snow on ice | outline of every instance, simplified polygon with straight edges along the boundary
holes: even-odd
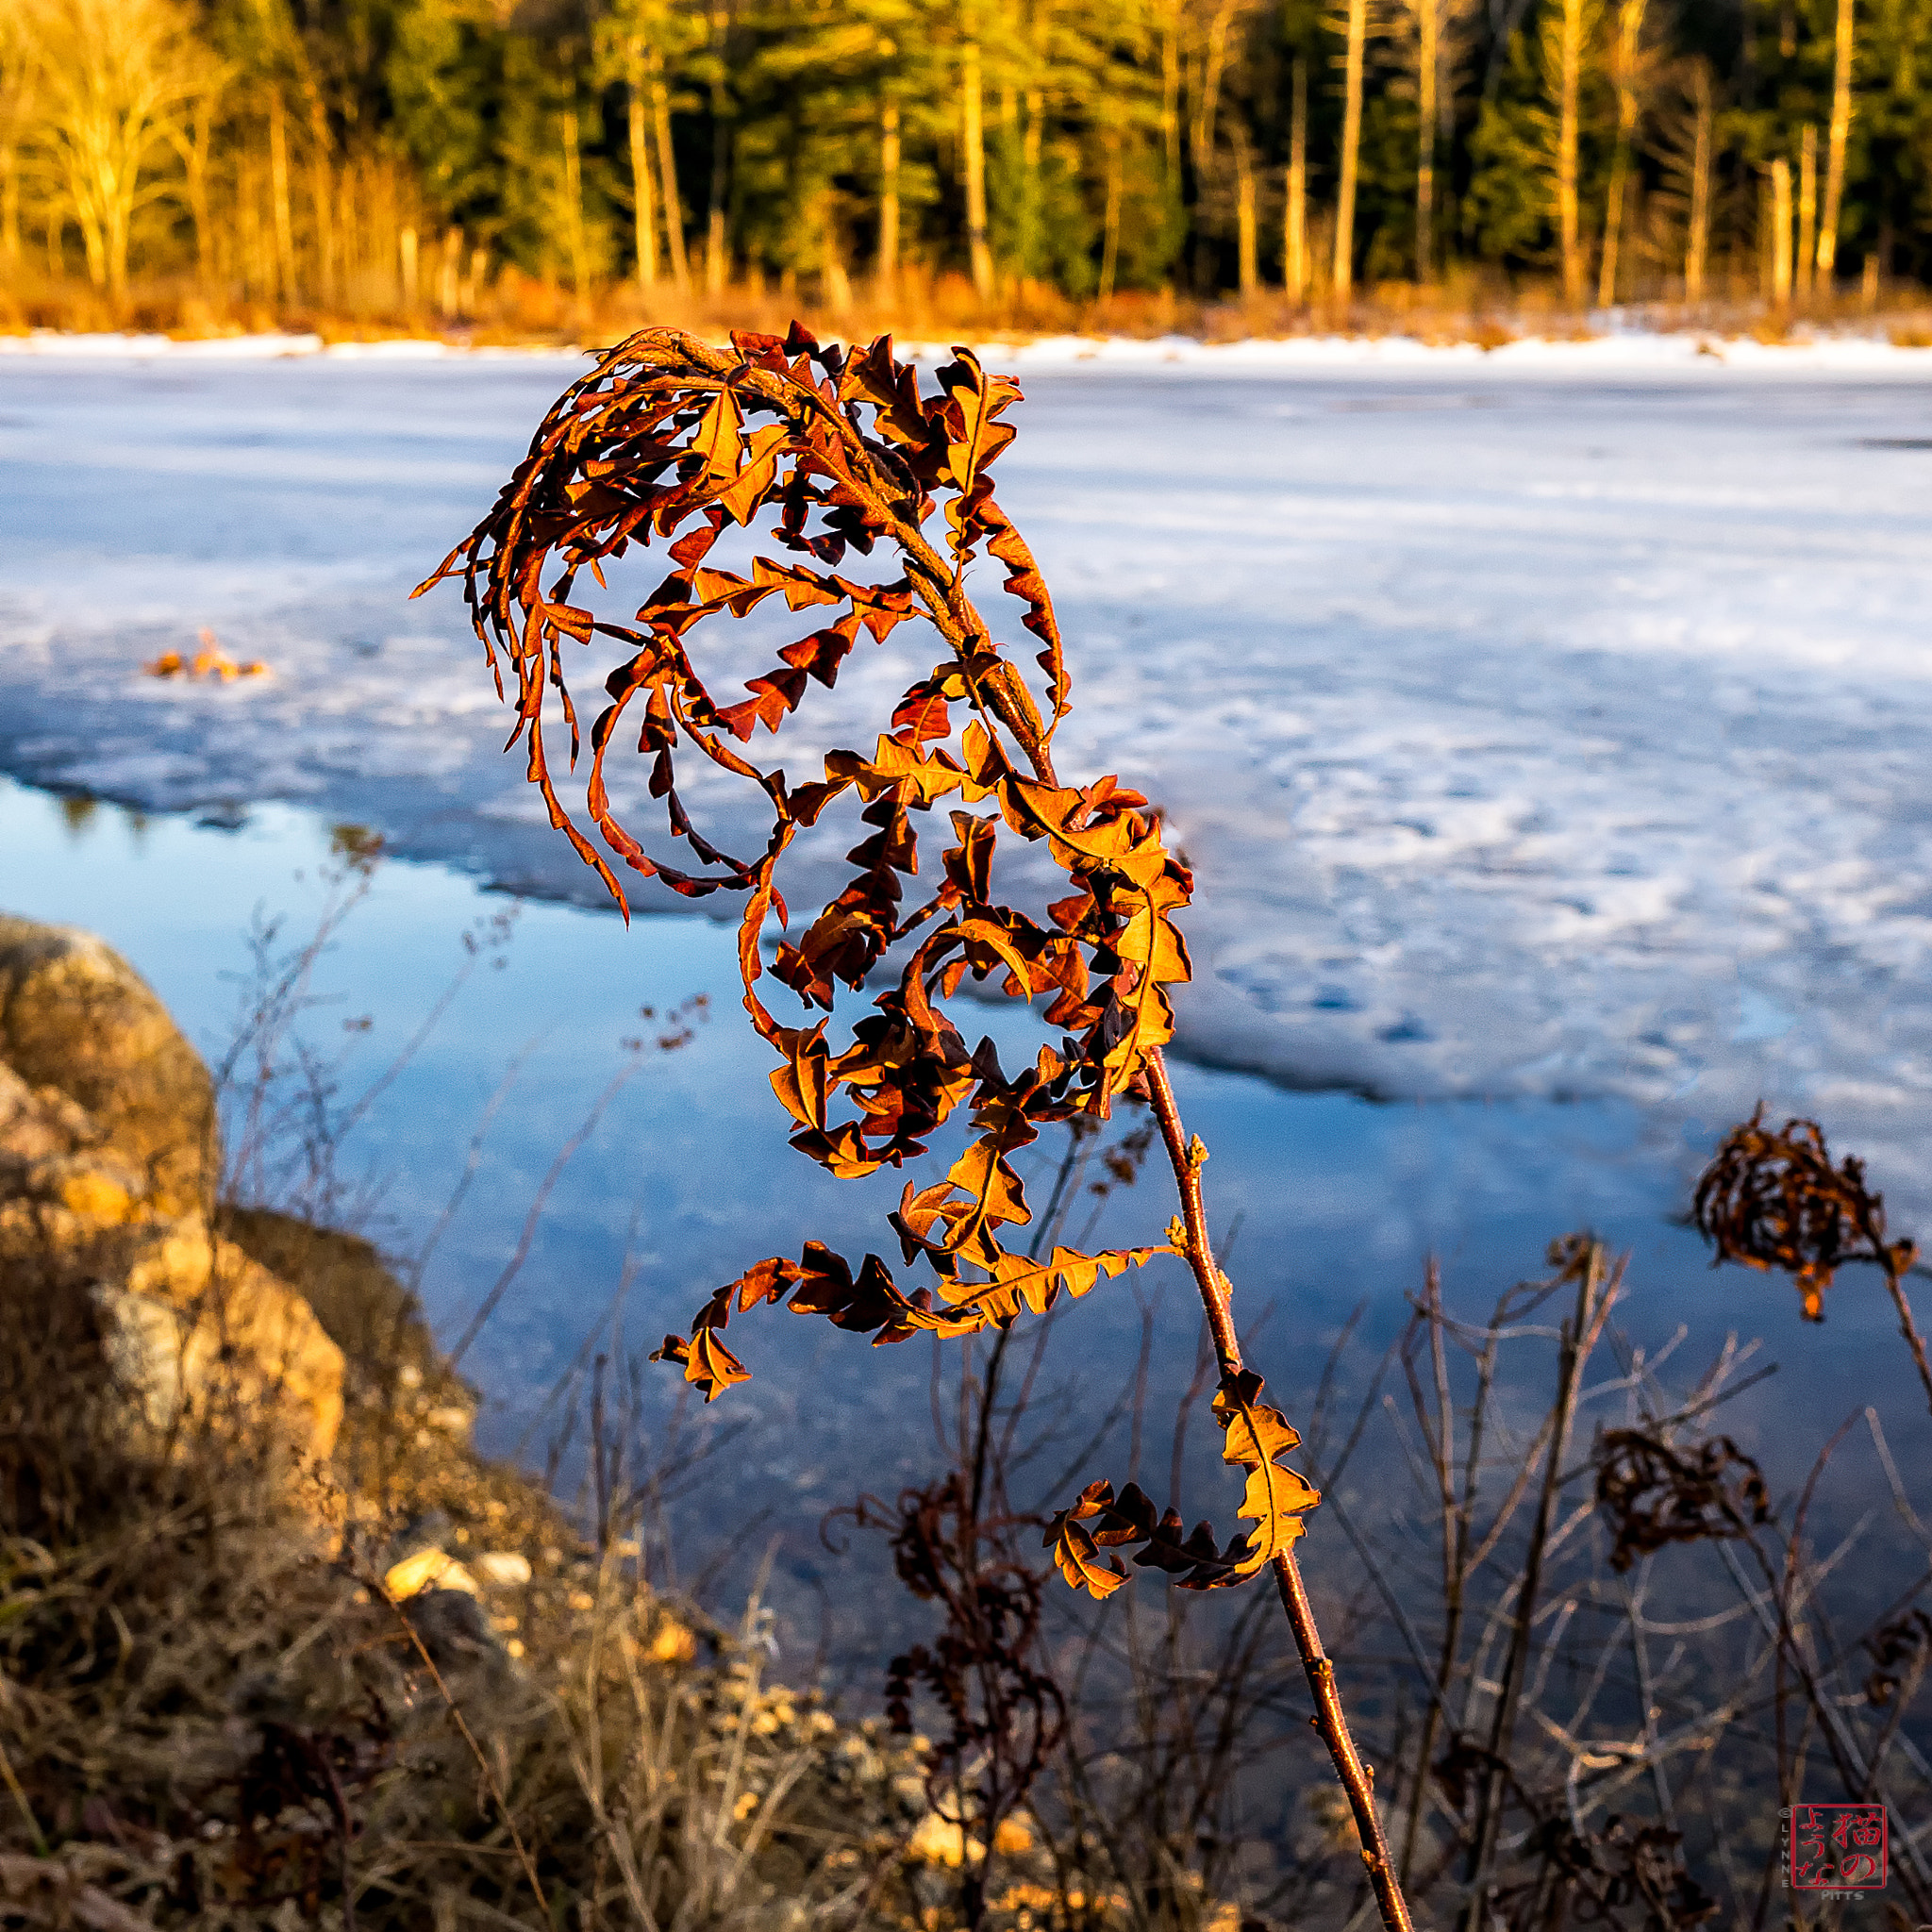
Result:
[[[1754,1105],[1816,1113],[1892,1188],[1901,1226],[1932,1225],[1932,1158],[1922,1152],[1932,1041],[1932,356],[1853,341],[1793,349],[1616,337],[1479,354],[1399,344],[1037,344],[1004,355],[1029,390],[1002,489],[1055,587],[1077,682],[1061,772],[1121,771],[1160,798],[1199,876],[1186,1049],[1290,1083],[1401,1095],[1613,1095],[1717,1125]],[[0,765],[26,778],[160,808],[279,796],[380,824],[404,845],[520,886],[588,899],[595,886],[544,824],[453,590],[410,606],[404,596],[483,510],[548,401],[583,365],[572,358],[316,354],[301,340],[231,358],[143,345],[0,358]],[[889,699],[926,663],[889,650],[855,658],[833,694],[814,691],[783,763],[866,741]],[[224,686],[157,682],[137,667],[206,626],[273,676]],[[751,822],[718,786],[695,784],[693,808],[746,838]],[[774,640],[750,626],[724,650],[750,675]],[[642,814],[641,772],[617,794]]]

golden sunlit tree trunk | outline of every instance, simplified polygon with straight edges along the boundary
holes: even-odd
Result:
[[[558,117],[562,158],[560,223],[573,291],[580,300],[588,293],[591,277],[588,234],[583,201],[580,123],[576,109],[567,109]]]
[[[1204,58],[1190,132],[1191,157],[1197,183],[1205,181],[1212,168],[1216,145],[1219,100],[1226,68],[1228,37],[1241,0],[1218,0],[1209,20]]]
[[[1612,79],[1617,98],[1617,132],[1607,195],[1598,291],[1598,306],[1607,308],[1616,302],[1621,241],[1630,185],[1632,144],[1640,109],[1639,88],[1640,41],[1646,9],[1646,0],[1621,0],[1612,58]]]
[[[35,115],[40,82],[38,51],[28,34],[26,21],[16,8],[0,8],[0,275],[10,278],[18,274],[22,261],[22,158],[27,132]]]
[[[40,144],[62,204],[49,223],[51,249],[70,218],[80,232],[91,281],[119,301],[125,297],[134,219],[142,208],[170,191],[172,184],[158,177],[158,165],[180,139],[192,100],[207,87],[210,64],[176,0],[8,0],[18,31],[30,41],[40,79]]]
[[[1712,75],[1707,62],[1698,58],[1690,69],[1690,91],[1692,98],[1692,147],[1688,235],[1685,261],[1685,291],[1688,304],[1700,304],[1705,298],[1710,221],[1712,154],[1714,125]]]
[[[1249,144],[1244,128],[1237,126],[1234,131],[1234,155],[1237,176],[1237,248],[1239,290],[1243,302],[1252,300],[1259,291],[1256,184]]]
[[[1770,249],[1771,292],[1774,305],[1782,312],[1790,308],[1792,284],[1792,200],[1790,164],[1782,156],[1771,162],[1770,176],[1772,185]]]
[[[315,246],[317,293],[324,306],[333,306],[338,292],[335,204],[336,196],[331,160],[332,143],[326,112],[320,92],[310,81],[308,92],[309,132],[308,169]]]
[[[237,254],[237,266],[244,298],[253,300],[262,292],[264,279],[262,270],[255,160],[245,146],[238,157],[230,220]]]
[[[1021,274],[1033,275],[1043,252],[1043,203],[1041,167],[1045,116],[1045,97],[1041,88],[1028,88],[1024,99],[1024,114],[1021,143],[1021,201],[1018,225],[1018,251]]]
[[[1555,97],[1555,148],[1552,175],[1564,300],[1574,309],[1583,307],[1586,267],[1579,198],[1580,124],[1582,81],[1592,7],[1591,0],[1550,0],[1542,26],[1542,59],[1545,86]]]
[[[285,303],[293,301],[297,295],[285,107],[278,86],[270,90],[268,105],[268,142],[272,208],[279,297]]]
[[[641,35],[627,37],[624,48],[627,116],[627,157],[631,179],[636,272],[640,289],[647,293],[655,290],[658,278],[658,254],[656,202],[650,160],[646,108],[646,49]]]
[[[706,293],[714,297],[723,293],[728,279],[729,256],[726,205],[726,189],[732,142],[732,129],[724,77],[729,70],[729,33],[731,19],[728,6],[713,6],[709,17],[712,75],[709,93],[712,126],[712,148],[705,261]]]
[[[1368,0],[1346,0],[1344,82],[1344,113],[1334,243],[1333,289],[1337,297],[1345,304],[1352,291],[1357,188],[1362,116],[1366,44],[1368,26]]]
[[[1816,266],[1828,290],[1836,270],[1837,245],[1841,214],[1848,137],[1853,114],[1852,82],[1855,49],[1854,0],[1839,0],[1836,24],[1833,103],[1828,134],[1827,167],[1824,211],[1816,244]]]
[[[1435,167],[1438,138],[1438,87],[1440,78],[1442,0],[1413,0],[1416,36],[1418,129],[1415,253],[1415,274],[1418,284],[1428,285],[1434,275]]]
[[[184,125],[177,131],[174,142],[183,168],[183,184],[193,231],[197,279],[203,290],[210,286],[215,275],[215,230],[210,206],[209,176],[218,81],[214,81],[195,99]]]
[[[439,314],[446,320],[457,316],[463,307],[461,263],[463,237],[460,227],[451,225],[446,228],[441,246],[438,274],[437,306]]]
[[[896,290],[900,243],[901,113],[898,100],[889,91],[883,98],[880,110],[880,179],[878,229],[875,272],[877,292],[889,299]]]
[[[1301,302],[1307,291],[1309,280],[1307,226],[1307,69],[1306,56],[1297,55],[1292,62],[1290,150],[1285,180],[1284,242],[1284,290],[1291,302]]]
[[[1162,11],[1160,36],[1161,81],[1160,125],[1170,196],[1180,192],[1181,128],[1179,108],[1181,86],[1180,18],[1182,0],[1167,0]]]
[[[1817,235],[1817,128],[1807,122],[1802,128],[1797,207],[1797,242],[1795,253],[1795,282],[1799,300],[1808,302],[1812,292],[1812,278]]]
[[[841,316],[849,312],[852,305],[851,284],[843,260],[842,243],[835,213],[835,197],[828,190],[819,200],[816,224],[818,229],[822,299],[832,315]]]
[[[1113,295],[1117,275],[1124,179],[1123,139],[1118,126],[1108,128],[1106,142],[1105,189],[1102,252],[1096,300],[1105,305]]]
[[[962,45],[960,62],[961,123],[970,264],[974,290],[982,301],[991,299],[994,290],[993,266],[988,237],[985,176],[984,109],[980,47],[976,37],[968,37]]]
[[[674,287],[681,293],[689,288],[689,270],[684,233],[683,207],[678,186],[672,133],[669,95],[660,55],[654,50],[650,57],[651,87],[658,151],[658,175],[661,192],[666,245]]]

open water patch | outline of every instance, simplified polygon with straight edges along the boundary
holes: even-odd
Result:
[[[312,811],[276,804],[160,816],[0,783],[0,908],[99,931],[148,978],[211,1064],[226,1057],[254,995],[249,934],[278,958],[305,945],[346,891],[361,895],[313,960],[302,1034],[333,1072],[339,1109],[381,1078],[455,984],[442,1017],[361,1112],[340,1152],[341,1211],[407,1262],[448,1217],[419,1282],[428,1316],[445,1345],[464,1332],[525,1240],[528,1253],[463,1364],[488,1398],[479,1429],[485,1447],[575,1467],[552,1392],[597,1354],[637,1357],[751,1261],[817,1237],[843,1254],[894,1253],[884,1217],[897,1184],[836,1183],[785,1144],[789,1122],[769,1093],[767,1055],[740,1014],[732,929],[700,917],[617,917],[495,891],[443,865],[381,859],[365,877],[345,863],[358,841]],[[1684,1325],[1677,1360],[1702,1363],[1732,1331],[1763,1335],[1787,1370],[1725,1412],[1725,1424],[1786,1483],[1841,1416],[1891,1390],[1913,1454],[1909,1376],[1875,1280],[1838,1290],[1824,1328],[1803,1328],[1784,1284],[1709,1267],[1701,1243],[1679,1221],[1690,1176],[1722,1123],[1657,1125],[1622,1101],[1374,1104],[1351,1093],[1291,1091],[1250,1075],[1176,1061],[1175,1083],[1189,1124],[1212,1150],[1207,1183],[1256,1361],[1291,1414],[1305,1415],[1336,1338],[1362,1304],[1340,1387],[1359,1395],[1434,1254],[1464,1314],[1541,1267],[1550,1238],[1585,1227],[1631,1256],[1628,1329],[1654,1351]],[[827,1508],[939,1474],[934,1418],[958,1370],[957,1346],[874,1348],[822,1323],[769,1311],[734,1324],[732,1340],[757,1378],[707,1409],[683,1402],[679,1453],[714,1448],[686,1474],[673,1516],[687,1567],[734,1547],[714,1587],[741,1591],[774,1538],[780,1609],[803,1632],[827,1605],[858,1614],[875,1565],[837,1562],[817,1540]],[[1059,1319],[1037,1386],[1074,1477],[1124,1466],[1143,1332],[1150,1351],[1142,1420],[1163,1444],[1195,1361],[1199,1311],[1177,1264],[1160,1263],[1100,1289]],[[1081,1204],[1068,1239],[1121,1243],[1158,1240],[1174,1205],[1158,1167],[1133,1186]],[[670,1426],[683,1388],[670,1370],[648,1368],[639,1385],[655,1428]],[[988,1007],[984,1024],[1009,1058],[1031,1051],[1029,1016]],[[1393,1444],[1357,1463],[1357,1482],[1393,1468]],[[1032,1189],[1040,1199],[1058,1151],[1043,1141]],[[1198,1431],[1200,1493],[1216,1487]],[[608,1326],[622,1287],[623,1340]]]

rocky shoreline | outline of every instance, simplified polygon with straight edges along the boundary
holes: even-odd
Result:
[[[597,1550],[537,1482],[472,1448],[475,1396],[443,1364],[413,1300],[368,1241],[222,1200],[217,1097],[208,1070],[134,969],[91,934],[0,915],[0,1924],[169,1925],[777,1924],[942,1924],[960,1849],[928,1810],[917,1740],[838,1720],[811,1692],[771,1683],[757,1603],[735,1632],[648,1587],[625,1545]]]

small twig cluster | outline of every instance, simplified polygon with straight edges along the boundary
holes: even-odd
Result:
[[[1667,1389],[1658,1369],[1683,1335],[1652,1355],[1610,1324],[1624,1275],[1595,1242],[1578,1237],[1553,1250],[1554,1274],[1506,1292],[1486,1321],[1453,1314],[1432,1268],[1410,1326],[1370,1384],[1341,1456],[1312,1461],[1381,1607],[1341,1633],[1354,1658],[1389,1652],[1393,1708],[1374,1739],[1410,1898],[1468,1932],[1550,1932],[1583,1921],[1656,1932],[1703,1924],[1721,1885],[1742,1924],[1770,1897],[1781,1854],[1764,1807],[1817,1793],[1821,1772],[1849,1803],[1887,1805],[1894,1820],[1920,1816],[1932,1779],[1920,1720],[1932,1641],[1923,1606],[1924,1541],[1874,1410],[1861,1416],[1913,1545],[1899,1571],[1905,1593],[1874,1614],[1830,1601],[1827,1579],[1857,1552],[1868,1581],[1886,1563],[1858,1522],[1831,1551],[1813,1549],[1819,1491],[1853,1423],[1831,1436],[1796,1497],[1777,1506],[1757,1463],[1707,1419],[1771,1371],[1743,1372],[1757,1345],[1730,1343],[1688,1391]],[[1343,1474],[1378,1405],[1395,1425],[1414,1480],[1413,1505],[1396,1492],[1367,1506],[1343,1490]],[[1893,1880],[1922,1917],[1932,1905],[1932,1865],[1909,1831],[1893,1832]],[[1506,1358],[1540,1341],[1555,1358],[1545,1403],[1524,1416]],[[1410,1401],[1399,1411],[1381,1385],[1393,1361],[1407,1371]],[[1576,1303],[1558,1327],[1541,1311],[1567,1285]],[[1441,1539],[1422,1562],[1424,1524]],[[1595,1414],[1593,1440],[1569,1446]]]

